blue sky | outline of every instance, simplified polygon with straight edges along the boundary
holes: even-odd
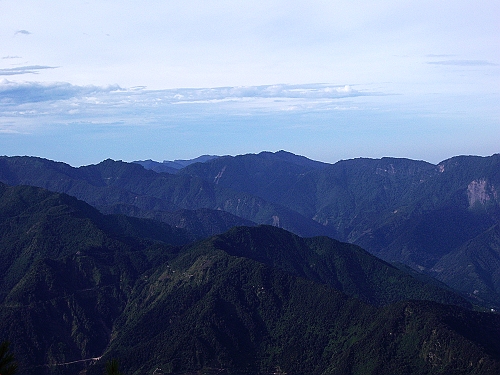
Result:
[[[148,1],[114,0],[98,1],[0,0],[0,154],[40,156],[77,165],[96,163],[106,158],[130,161],[142,159],[167,160],[192,158],[203,154],[232,155],[282,149],[326,162],[357,157],[392,156],[426,160],[435,163],[458,154],[490,155],[500,151],[500,7],[499,1],[334,1],[192,1]]]

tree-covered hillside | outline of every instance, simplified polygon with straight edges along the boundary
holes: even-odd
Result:
[[[367,253],[358,247],[323,237],[303,238],[272,226],[242,227],[193,243],[187,232],[156,221],[130,218],[122,215],[104,215],[89,205],[70,196],[28,186],[12,187],[0,184],[1,274],[0,337],[10,343],[22,374],[74,374],[86,368],[87,374],[102,374],[106,363],[117,357],[123,374],[166,373],[272,373],[279,369],[290,374],[378,374],[397,373],[420,374],[496,374],[500,369],[500,317],[496,314],[470,311],[469,304],[457,295],[434,284],[420,281]]]
[[[292,243],[283,240],[283,236],[267,227],[250,229],[242,228],[184,249],[178,256],[159,268],[145,281],[137,285],[125,312],[115,326],[116,335],[103,358],[123,358],[123,365],[135,374],[149,373],[159,368],[166,373],[186,373],[202,370],[202,373],[259,374],[273,373],[277,367],[290,374],[385,374],[389,373],[422,374],[493,374],[500,369],[500,341],[500,318],[497,314],[477,313],[460,307],[425,301],[402,301],[380,307],[364,303],[324,283],[314,281],[309,277],[296,277],[297,269],[282,270],[288,266],[286,258],[280,266],[271,266],[264,254],[278,250],[274,246],[279,242],[278,264]],[[249,229],[254,239],[263,239],[241,249],[236,243],[246,244]],[[356,279],[356,274],[336,268],[339,274]],[[361,285],[351,286],[346,280],[344,287],[350,292]],[[255,259],[262,250],[264,255],[259,262]],[[90,370],[91,374],[100,372],[98,367]],[[328,247],[319,252],[336,251]],[[254,256],[243,255],[248,251],[253,252]]]
[[[179,245],[189,242],[190,238],[184,231],[172,228],[162,223],[119,216],[105,216],[89,205],[72,197],[29,186],[9,187],[0,183],[0,337],[10,341],[23,373],[39,373],[41,367],[99,356],[107,346],[115,319],[120,315],[127,302],[128,295],[139,277],[154,264],[161,261]]]
[[[0,157],[0,181],[13,185],[28,184],[70,194],[91,204],[105,213],[118,213],[157,220],[189,230],[194,239],[221,233],[236,225],[268,224],[282,228],[305,237],[321,235],[356,244],[386,261],[404,264],[462,291],[475,301],[491,308],[500,308],[500,290],[492,267],[483,266],[464,253],[464,249],[485,264],[497,262],[496,240],[483,241],[500,222],[500,153],[489,157],[465,156],[455,157],[435,165],[422,161],[395,158],[342,160],[334,164],[321,163],[283,151],[203,159],[197,163],[186,162],[184,169],[180,164],[175,175],[147,170],[138,164],[106,160],[98,164],[74,168],[66,164],[33,157]],[[465,278],[474,282],[461,283],[453,275],[457,268]]]
[[[339,240],[357,244],[372,253],[388,261],[404,263],[455,287],[459,284],[449,276],[458,267],[464,270],[471,263],[462,255],[464,246],[472,252],[471,241],[488,235],[493,227],[500,224],[500,154],[485,157],[467,156],[455,157],[435,165],[421,161],[394,158],[346,160],[319,168],[303,165],[294,165],[291,159],[285,162],[277,156],[273,159],[268,155],[259,154],[220,158],[203,163],[190,165],[179,172],[200,177],[208,181],[216,180],[219,185],[255,194],[268,201],[282,205],[324,225],[329,235]],[[489,280],[496,278],[488,268],[479,265],[474,268],[478,272],[462,272],[468,279],[475,278],[477,283],[487,287],[472,287],[470,283],[463,284],[461,290],[495,307],[500,305],[500,288]],[[487,263],[491,256],[491,264],[497,263],[497,250],[494,239],[487,247],[483,240],[477,255]]]
[[[45,188],[49,190],[68,194],[76,197],[106,212],[124,212],[130,214],[136,213],[142,217],[155,217],[161,219],[165,211],[169,212],[185,209],[193,210],[204,208],[215,210],[212,215],[225,211],[241,218],[260,224],[274,224],[300,235],[309,236],[329,234],[327,228],[313,220],[282,206],[251,194],[222,187],[198,177],[184,174],[174,175],[144,169],[141,165],[110,160],[106,160],[98,164],[74,168],[66,164],[39,158],[27,157],[0,157],[0,182],[12,185],[31,185]]]

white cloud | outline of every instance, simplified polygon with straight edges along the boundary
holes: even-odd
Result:
[[[288,85],[284,84],[255,86],[234,87],[198,88],[187,88],[160,90],[147,90],[143,88],[124,89],[116,85],[104,87],[92,86],[79,86],[61,82],[56,83],[24,82],[11,81],[4,79],[0,84],[1,102],[5,104],[35,103],[47,101],[64,100],[72,98],[96,104],[116,104],[123,103],[143,105],[157,103],[192,103],[212,101],[251,99],[301,99],[305,100],[318,99],[332,100],[353,97],[379,95],[383,94],[364,90],[355,90],[349,85],[307,84],[301,85]],[[23,67],[28,70],[35,67]]]
[[[334,99],[374,95],[381,95],[383,94],[361,90],[355,90],[349,85],[311,84],[289,85],[291,84],[276,84],[274,85],[248,86],[184,89],[162,90],[158,90],[154,92],[160,93],[172,101],[189,102],[215,100],[247,99],[256,98],[291,99]]]
[[[27,81],[19,82],[2,79],[0,83],[0,127],[3,133],[27,133],[27,129],[69,125],[74,124],[101,124],[106,128],[115,124],[139,128],[143,126],[172,126],[196,119],[203,122],[205,118],[244,117],[286,113],[291,114],[332,112],[356,108],[351,104],[346,104],[342,101],[347,99],[354,100],[358,97],[379,96],[384,94],[364,89],[355,89],[349,85],[307,84],[301,85],[288,85],[284,84],[238,87],[188,88],[161,90],[149,90],[138,87],[124,89],[118,86],[78,86],[63,82],[53,83],[31,82]],[[4,126],[7,121],[9,126]]]

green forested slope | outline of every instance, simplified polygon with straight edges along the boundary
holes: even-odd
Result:
[[[214,210],[206,208],[202,208],[194,210],[181,209],[173,212],[165,211],[160,211],[144,210],[140,209],[136,206],[130,205],[117,204],[112,206],[101,207],[100,211],[107,214],[121,214],[135,217],[152,219],[166,223],[173,227],[184,229],[195,238],[200,239],[213,235],[219,234],[224,232],[235,226],[253,226],[258,224],[251,221],[239,217],[222,210]]]
[[[263,374],[274,372],[277,367],[290,374],[385,374],[389,373],[422,374],[493,374],[500,369],[500,318],[496,314],[476,313],[459,307],[442,305],[426,301],[400,302],[380,307],[365,304],[330,287],[245,257],[233,255],[209,245],[198,244],[183,250],[178,256],[149,276],[147,281],[137,285],[125,312],[116,324],[114,338],[104,358],[118,357],[133,374],[148,373],[158,368],[167,373],[185,373],[202,369],[202,373]],[[88,373],[100,373],[99,366]]]
[[[37,366],[54,363],[62,363],[100,355],[108,343],[113,323],[122,311],[136,279],[157,262],[164,258],[173,248],[172,244],[181,244],[190,241],[185,233],[158,222],[140,220],[119,216],[104,216],[87,204],[67,195],[54,193],[38,188],[23,186],[11,188],[0,183],[0,334],[3,339],[9,339],[23,370],[39,371]]]
[[[231,255],[249,258],[294,275],[329,285],[351,296],[375,305],[382,305],[406,299],[424,299],[470,307],[467,302],[456,294],[434,284],[419,281],[389,264],[371,255],[357,246],[337,241],[326,237],[302,238],[279,228],[268,226],[261,226],[256,228],[244,227],[234,228],[222,235],[215,236],[199,243],[195,246],[205,249],[210,248],[224,251]]]
[[[458,290],[468,294],[479,301],[487,301],[492,304],[498,304],[498,299],[490,297],[500,294],[500,225],[497,224],[461,246],[454,252],[446,255],[433,267],[431,275]]]
[[[361,248],[324,237],[303,238],[272,226],[240,227],[195,243],[189,232],[155,221],[130,218],[122,215],[104,215],[89,205],[72,197],[29,186],[0,185],[0,340],[8,339],[24,374],[57,373],[74,374],[87,366],[88,374],[100,374],[107,359],[119,358],[124,374],[152,373],[158,367],[168,374],[195,371],[231,373],[271,373],[280,368],[290,374],[378,374],[397,373],[420,374],[497,374],[500,370],[500,320],[498,314],[473,312],[462,298],[432,282],[418,280],[365,252]],[[475,270],[464,275],[464,284],[487,280],[479,271],[491,275],[491,282],[485,286],[495,285],[494,265],[485,254],[498,244],[498,228],[493,226],[472,239],[468,246],[458,248],[459,259],[441,257],[448,264],[462,264],[465,258]],[[111,186],[141,184],[138,177],[127,178],[127,163],[108,162],[96,169],[85,169],[86,179],[97,184],[107,180],[105,171],[123,169]],[[494,219],[495,201],[484,199],[470,211]],[[91,359],[102,357],[95,365]],[[446,272],[434,269],[444,277]],[[75,173],[70,167],[65,173]]]

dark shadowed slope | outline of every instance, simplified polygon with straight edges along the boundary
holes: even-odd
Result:
[[[272,224],[305,236],[328,234],[328,230],[320,224],[293,211],[274,203],[270,203],[259,197],[221,187],[197,177],[186,175],[173,175],[146,170],[138,164],[107,160],[96,165],[74,168],[68,165],[43,159],[28,157],[0,157],[0,181],[12,185],[24,184],[42,187],[53,191],[62,192],[72,195],[108,212],[113,210],[110,206],[121,205],[128,206],[129,213],[134,212],[134,206],[145,216],[144,211],[176,211],[182,209],[193,210],[203,208],[226,211],[243,219],[262,224]]]
[[[162,223],[118,216],[105,216],[87,204],[64,194],[53,193],[43,189],[25,186],[11,187],[0,184],[0,336],[9,340],[20,364],[21,373],[39,373],[48,364],[62,363],[100,356],[108,344],[114,321],[121,313],[126,304],[128,296],[137,278],[153,265],[165,259],[175,248],[168,243],[178,245],[187,243],[190,239],[185,232]]]
[[[350,249],[336,248],[335,244],[322,248],[314,241],[305,241],[270,227],[253,228],[237,228],[225,234],[190,246],[136,287],[126,310],[115,326],[116,335],[104,358],[120,358],[131,373],[149,373],[158,368],[167,373],[186,373],[200,370],[204,373],[261,374],[273,373],[278,368],[290,374],[452,374],[493,374],[500,369],[499,315],[477,313],[455,306],[448,306],[425,301],[399,302],[378,308],[360,302],[321,282],[311,281],[318,276],[306,271],[311,256]],[[336,268],[346,290],[352,282],[358,287],[364,282],[356,280],[358,275]],[[89,374],[97,374],[102,370],[98,367]],[[314,252],[307,246],[315,242]]]

